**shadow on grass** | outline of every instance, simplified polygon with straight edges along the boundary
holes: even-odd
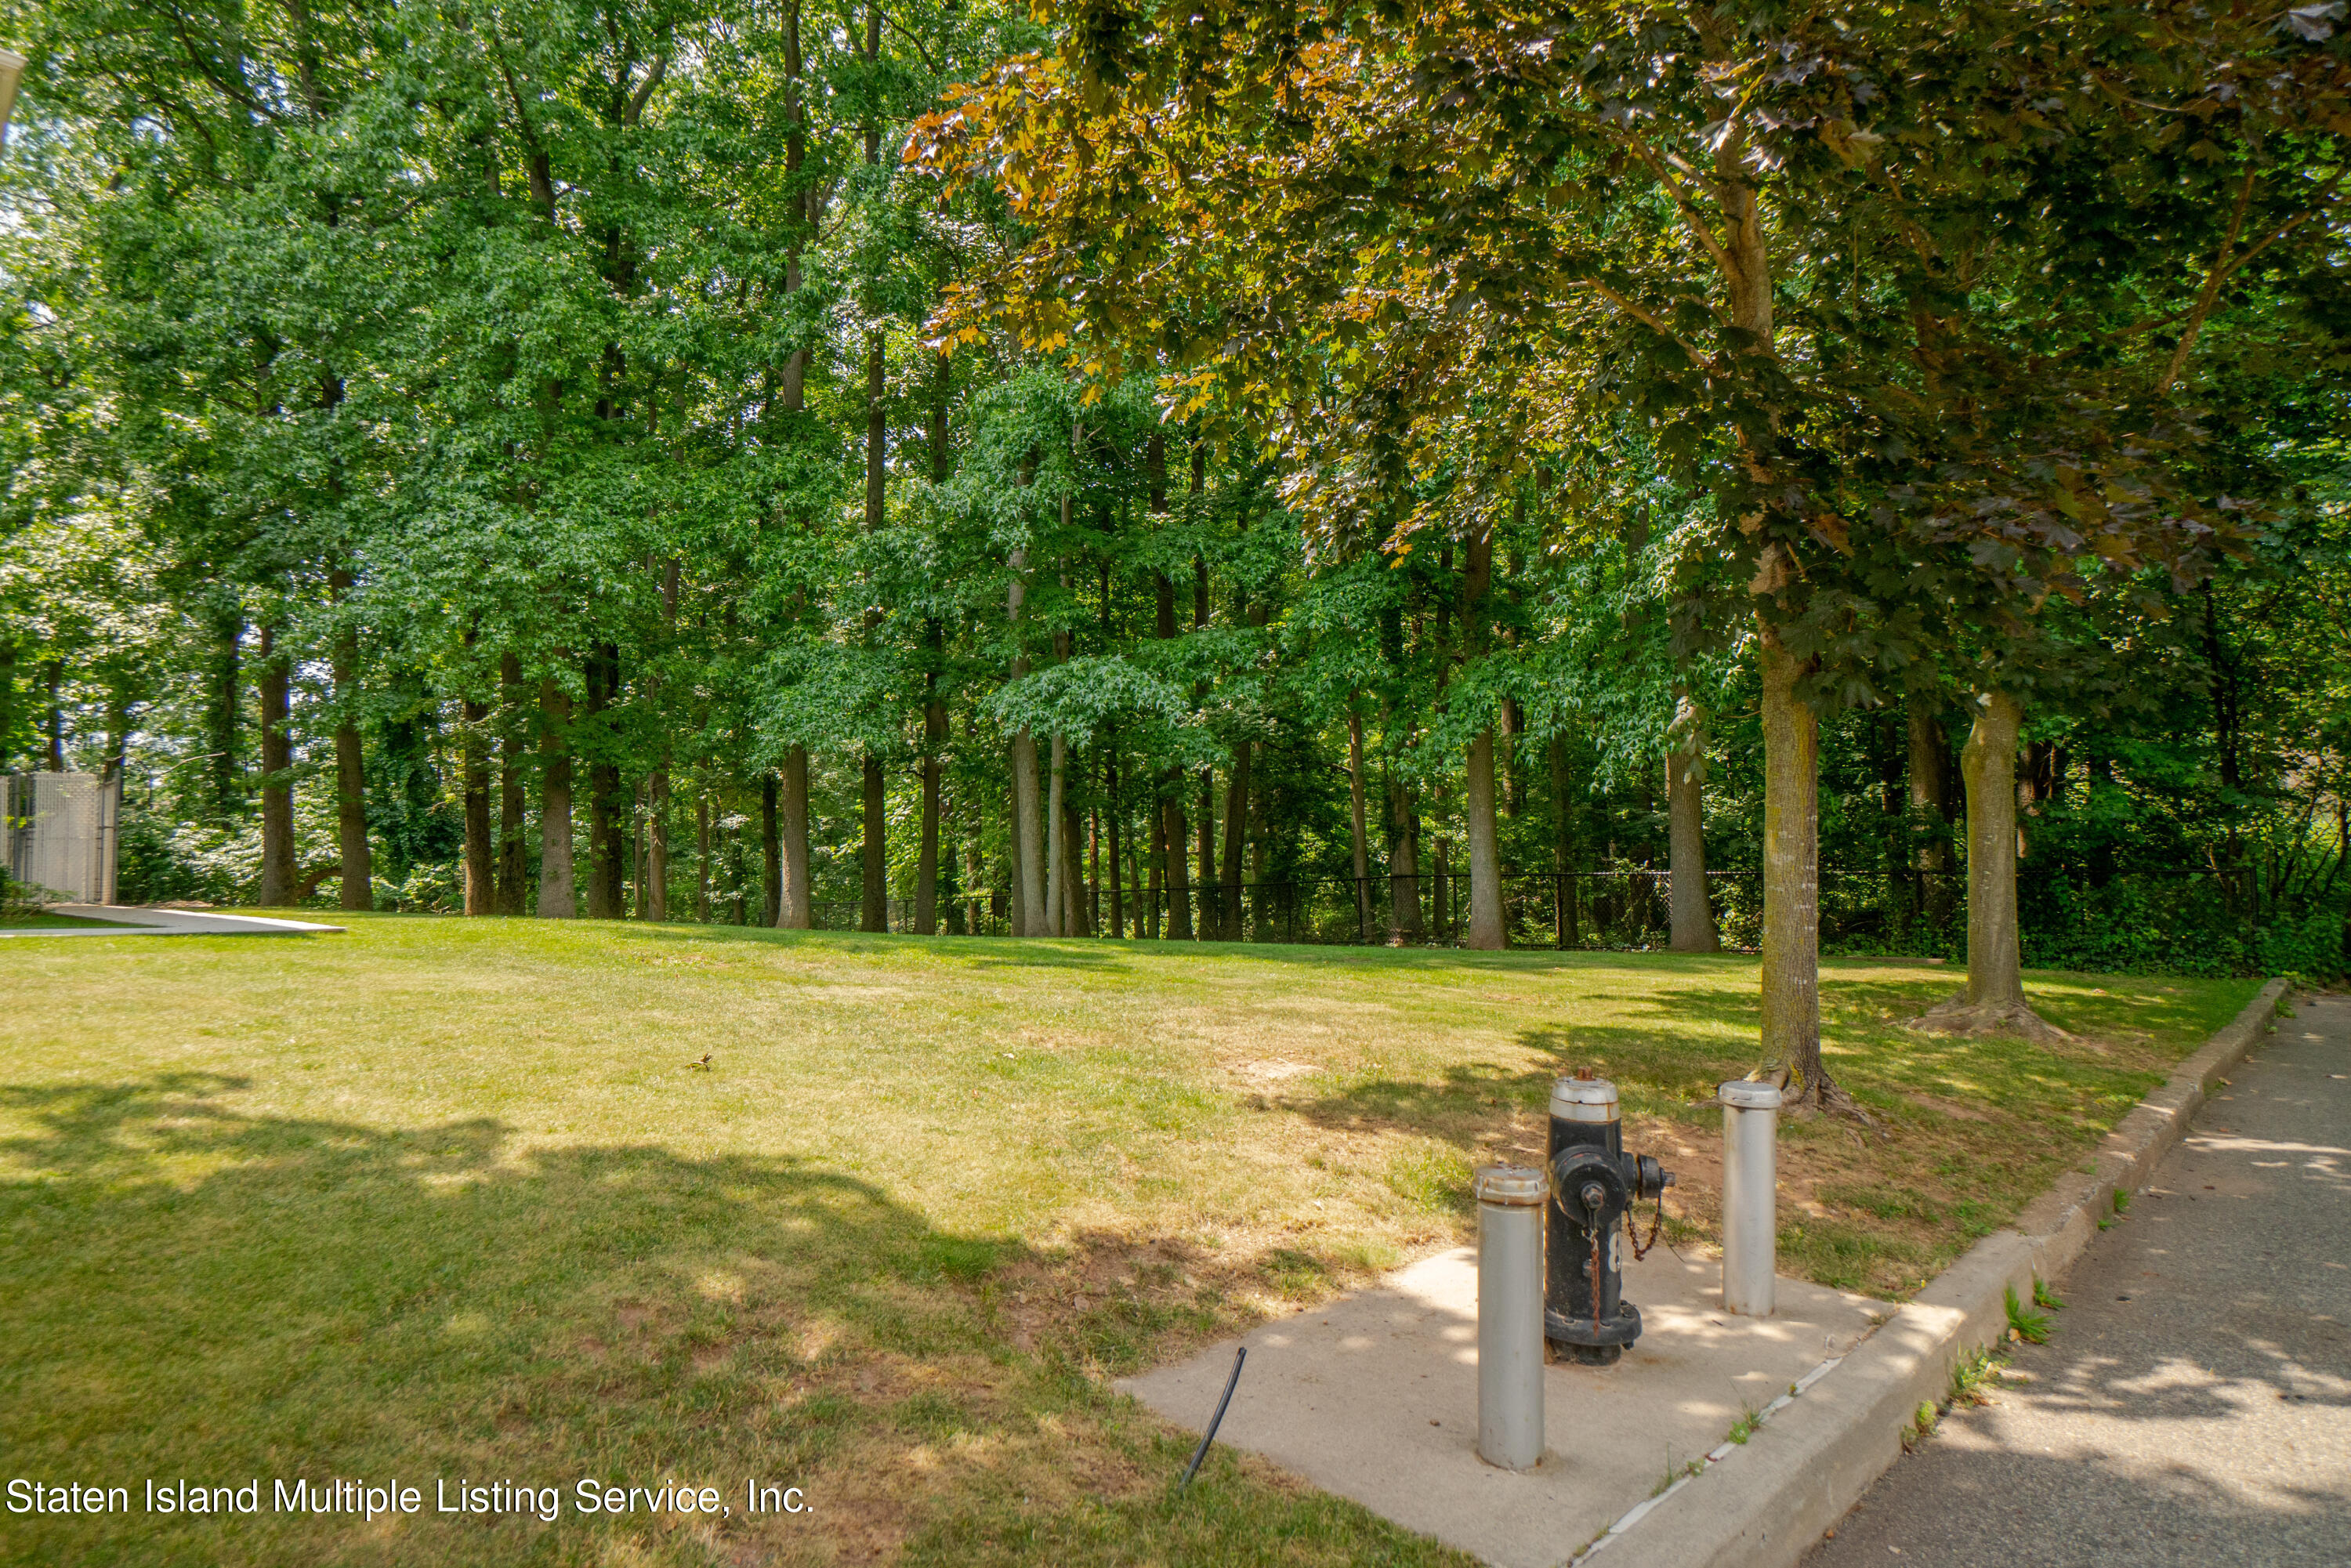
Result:
[[[1667,975],[1700,976],[1753,967],[1753,957],[1740,955],[1682,955],[1523,949],[1483,953],[1466,949],[1109,937],[912,936],[907,935],[630,921],[563,923],[571,931],[596,930],[628,940],[671,943],[700,940],[816,947],[858,956],[884,956],[918,947],[988,967],[1101,968],[1121,967],[1137,959],[1194,957],[1249,962],[1309,968],[1361,967],[1438,973],[1455,972],[1560,973],[1642,966]]]
[[[118,1083],[0,1086],[0,1113],[18,1130],[0,1140],[0,1370],[12,1474],[140,1488],[150,1476],[224,1484],[394,1476],[424,1488],[423,1511],[392,1521],[271,1512],[245,1517],[0,1515],[0,1561],[76,1564],[161,1562],[508,1563],[527,1559],[696,1563],[973,1538],[973,1528],[1061,1534],[1031,1509],[1071,1508],[1095,1521],[1076,1558],[1126,1562],[1140,1540],[1187,1560],[1259,1561],[1252,1541],[1322,1540],[1308,1560],[1342,1563],[1401,1542],[1402,1561],[1445,1562],[1352,1507],[1289,1492],[1227,1460],[1186,1503],[1160,1484],[1181,1463],[1184,1442],[1068,1370],[1065,1351],[1016,1349],[997,1310],[998,1280],[1056,1267],[1013,1240],[943,1231],[872,1184],[803,1160],[738,1154],[692,1159],[653,1145],[535,1145],[489,1117],[407,1128],[253,1113],[235,1103],[248,1079],[183,1071]],[[735,1518],[580,1516],[571,1489],[580,1477],[655,1488],[669,1480],[721,1488]],[[434,1480],[466,1477],[561,1489],[560,1518],[436,1516]],[[807,1488],[819,1520],[744,1516],[744,1479]],[[1076,1333],[1145,1350],[1164,1322],[1150,1316],[1080,1322]]]

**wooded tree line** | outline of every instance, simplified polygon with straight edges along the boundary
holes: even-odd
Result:
[[[16,6],[9,24],[32,62],[6,153],[5,538],[0,545],[0,764],[115,769],[130,782],[125,876],[143,894],[454,905],[465,913],[817,924],[850,905],[861,928],[1238,938],[1316,878],[1376,940],[1597,940],[1646,925],[1647,881],[1596,878],[1562,903],[1560,873],[1671,870],[1654,901],[1659,941],[1762,947],[1767,1051],[1819,1082],[1813,959],[1831,942],[1969,954],[1972,1022],[2015,1013],[2017,959],[2342,968],[2351,513],[2345,459],[2346,49],[2339,4],[2260,13],[2112,3],[1840,7],[1328,4],[553,4],[66,3]]]

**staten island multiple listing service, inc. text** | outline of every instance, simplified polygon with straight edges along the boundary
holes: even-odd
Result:
[[[8,1480],[0,1502],[11,1514],[129,1514],[137,1503],[152,1514],[234,1515],[270,1512],[375,1517],[428,1512],[423,1485],[338,1479],[327,1480],[254,1480],[239,1485],[201,1485],[183,1480],[145,1481],[140,1488],[48,1483],[18,1478]],[[429,1512],[448,1515],[531,1514],[550,1524],[563,1513],[567,1496],[573,1512],[581,1515],[696,1513],[729,1518],[737,1511],[716,1486],[691,1487],[671,1480],[657,1488],[624,1486],[582,1477],[567,1490],[558,1486],[533,1487],[511,1481],[479,1482],[463,1478],[434,1480]],[[799,1514],[810,1509],[801,1488],[752,1479],[744,1481],[740,1497],[746,1514]]]

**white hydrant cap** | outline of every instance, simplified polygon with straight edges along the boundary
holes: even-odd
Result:
[[[1782,1090],[1775,1084],[1747,1080],[1724,1082],[1719,1087],[1719,1099],[1725,1106],[1745,1110],[1777,1110],[1782,1106]]]
[[[1548,1195],[1547,1174],[1540,1168],[1509,1165],[1479,1167],[1473,1179],[1473,1193],[1478,1202],[1500,1207],[1534,1207],[1544,1203]]]
[[[1549,1108],[1552,1115],[1566,1121],[1602,1124],[1619,1121],[1619,1092],[1610,1081],[1593,1078],[1562,1077],[1555,1080]]]

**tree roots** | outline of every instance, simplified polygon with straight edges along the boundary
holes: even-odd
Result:
[[[1922,1032],[1970,1036],[1997,1035],[2021,1037],[2043,1044],[2072,1043],[2074,1037],[2043,1019],[2025,1003],[2018,1001],[1969,1005],[1960,992],[1911,1021],[1907,1027]]]

